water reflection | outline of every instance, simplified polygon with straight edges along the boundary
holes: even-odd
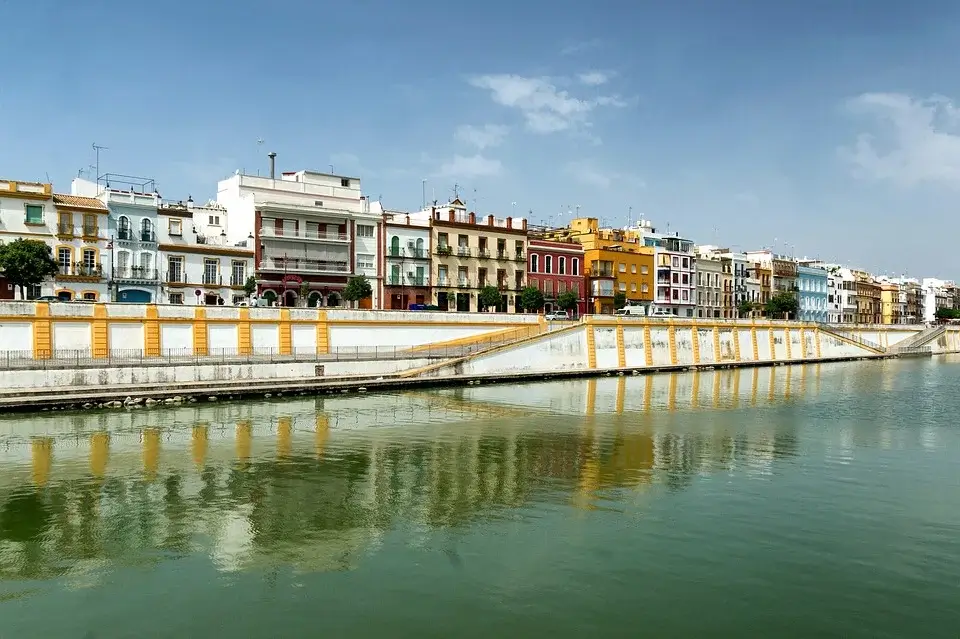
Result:
[[[307,572],[349,569],[377,549],[385,533],[397,525],[460,529],[476,521],[515,517],[520,509],[565,504],[589,511],[609,504],[621,491],[682,490],[700,475],[719,473],[769,474],[777,460],[798,455],[801,445],[796,413],[783,408],[820,390],[823,378],[834,388],[853,381],[862,369],[816,365],[584,380],[516,387],[496,386],[365,396],[348,396],[65,415],[0,421],[0,576],[12,580],[84,575],[87,582],[116,566],[153,564],[169,557],[203,553],[223,572],[283,565]],[[696,412],[709,412],[711,419],[689,419]],[[776,420],[757,409],[778,411]],[[868,375],[887,374],[876,366]]]

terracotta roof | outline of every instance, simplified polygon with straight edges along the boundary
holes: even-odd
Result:
[[[53,201],[55,206],[61,206],[103,210],[106,211],[107,207],[98,199],[94,198],[53,193]]]

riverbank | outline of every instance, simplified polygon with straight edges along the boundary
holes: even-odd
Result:
[[[666,365],[647,367],[625,367],[486,374],[419,376],[406,376],[402,373],[378,376],[351,376],[316,378],[294,378],[246,379],[234,381],[137,384],[106,386],[71,387],[54,390],[25,391],[20,389],[0,390],[0,411],[9,412],[49,411],[53,410],[138,409],[195,402],[211,402],[294,395],[380,392],[432,387],[466,386],[480,384],[505,384],[620,375],[651,375],[684,371],[771,367],[878,359],[894,359],[900,356],[891,354],[812,359]]]

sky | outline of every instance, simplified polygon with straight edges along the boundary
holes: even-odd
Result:
[[[93,175],[94,144],[101,145],[99,171],[152,177],[164,199],[215,198],[216,182],[238,171],[267,174],[267,152],[277,152],[277,171],[311,169],[361,177],[364,192],[391,209],[416,210],[424,199],[448,201],[456,188],[472,210],[560,226],[578,213],[617,227],[642,218],[701,243],[748,250],[771,247],[778,252],[847,263],[879,273],[960,278],[958,195],[960,177],[960,71],[960,3],[937,0],[779,0],[568,1],[455,3],[436,0],[325,2],[308,0],[146,3],[139,0],[0,0],[7,29],[0,41],[0,57],[8,62],[0,84],[0,177],[54,182],[57,191],[68,191],[72,177]]]

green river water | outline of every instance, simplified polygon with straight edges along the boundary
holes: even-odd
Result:
[[[752,369],[364,395],[276,398],[148,409],[0,416],[0,639],[195,637],[864,637],[960,637],[960,359],[943,358]]]

